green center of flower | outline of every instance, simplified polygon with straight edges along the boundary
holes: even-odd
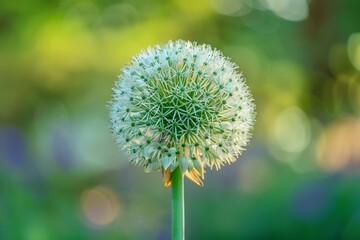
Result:
[[[205,78],[201,78],[193,73],[186,77],[181,74],[176,74],[166,77],[167,81],[162,81],[160,87],[153,88],[154,92],[148,100],[155,104],[149,104],[144,111],[150,112],[154,122],[158,123],[157,128],[158,130],[168,134],[175,140],[188,139],[185,135],[188,134],[196,135],[202,129],[212,132],[211,122],[221,122],[221,114],[229,108],[226,104],[226,100],[229,95],[224,92],[214,83]],[[154,78],[145,83],[150,89],[159,83],[159,79]],[[140,101],[137,107],[142,108]]]

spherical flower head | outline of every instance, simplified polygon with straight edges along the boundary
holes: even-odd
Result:
[[[131,62],[123,68],[118,80],[115,84],[113,98],[110,104],[110,116],[111,130],[118,144],[128,151],[130,162],[136,165],[143,166],[146,172],[162,171],[165,186],[169,186],[171,182],[170,177],[172,171],[179,167],[184,174],[199,185],[203,184],[201,180],[204,176],[204,166],[218,169],[226,163],[233,163],[242,152],[249,141],[254,121],[255,107],[251,94],[245,83],[244,76],[236,71],[237,66],[224,56],[220,51],[212,49],[209,45],[200,45],[187,41],[179,40],[175,42],[170,41],[162,47],[158,46],[151,47],[132,58]]]

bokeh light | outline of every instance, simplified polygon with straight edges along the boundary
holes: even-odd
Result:
[[[234,16],[242,16],[248,14],[252,9],[251,7],[247,5],[244,1],[236,0],[211,0],[213,6],[215,10],[221,14],[225,15]]]
[[[119,199],[116,194],[110,189],[106,187],[102,186],[98,186],[84,191],[81,197],[81,206],[83,214],[87,222],[98,227],[104,227],[112,223],[116,218],[119,214],[120,210],[120,203]]]
[[[360,165],[360,118],[349,118],[334,123],[327,128],[320,137],[317,144],[317,160],[320,167],[326,171],[330,171],[334,172],[352,170],[359,169]]]
[[[279,17],[286,20],[293,21],[300,21],[305,20],[308,16],[308,2],[305,0],[223,0],[225,1],[217,0],[211,0],[213,6],[215,10],[221,14],[231,16],[244,16],[252,12],[252,10],[266,11],[270,11]]]
[[[292,21],[298,21],[305,20],[308,16],[308,4],[306,0],[267,0],[265,1],[269,9],[273,11],[276,15],[284,19]]]
[[[277,117],[274,124],[273,131],[273,136],[277,143],[280,149],[284,151],[294,153],[298,153],[302,151],[306,148],[310,141],[311,135],[310,128],[310,124],[308,119],[304,113],[298,108],[294,107],[290,107],[282,111]]]
[[[360,33],[354,33],[352,34],[351,34],[348,40],[347,48],[349,57],[351,62],[356,69],[360,71]]]

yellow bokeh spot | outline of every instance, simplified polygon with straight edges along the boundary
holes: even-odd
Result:
[[[262,82],[264,89],[268,95],[268,99],[266,103],[267,105],[270,99],[275,108],[280,109],[298,104],[299,99],[301,98],[306,88],[306,80],[305,75],[302,68],[301,68],[296,64],[291,61],[285,60],[280,61],[275,61],[269,64],[267,67],[266,75],[264,75],[265,81]]]
[[[96,62],[96,45],[93,36],[83,28],[81,23],[77,21],[69,23],[64,23],[60,21],[53,20],[44,25],[37,33],[37,34],[33,48],[29,50],[28,57],[31,62],[34,66],[34,70],[41,80],[43,81],[38,83],[49,88],[57,88],[70,83],[69,81],[74,82],[78,80],[74,77],[70,77],[70,75],[84,71],[92,66],[94,66]]]
[[[195,17],[203,17],[209,15],[212,11],[212,7],[209,0],[195,0],[197,1],[191,0],[174,0],[174,2],[183,12],[188,13]]]
[[[360,71],[360,33],[355,33],[351,34],[348,40],[347,48],[348,52],[349,58],[352,64],[356,69]]]

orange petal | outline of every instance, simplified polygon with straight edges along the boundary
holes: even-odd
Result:
[[[198,185],[202,187],[203,186],[205,185],[203,183],[199,176],[198,172],[193,170],[189,171],[191,172],[187,171],[185,174],[185,176],[189,178],[192,181]]]
[[[171,186],[172,182],[171,181],[171,171],[169,167],[167,170],[164,170],[164,168],[162,168],[163,184],[164,187],[166,188],[170,186]]]

